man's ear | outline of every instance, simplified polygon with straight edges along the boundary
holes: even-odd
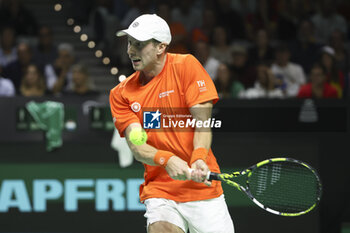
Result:
[[[167,48],[167,44],[163,43],[159,43],[161,44],[158,44],[158,50],[157,55],[160,55],[165,52]]]

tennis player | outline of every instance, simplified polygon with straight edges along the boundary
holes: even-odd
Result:
[[[179,108],[183,109],[195,119],[204,121],[210,118],[213,104],[218,101],[218,96],[213,82],[201,64],[191,55],[184,55],[167,53],[167,48],[171,41],[171,35],[169,27],[163,19],[154,14],[145,14],[135,19],[127,29],[118,32],[117,36],[127,36],[128,42],[127,52],[133,67],[136,72],[111,90],[110,95],[110,105],[115,125],[121,135],[127,138],[128,144],[136,159],[144,164],[145,170],[144,176],[145,181],[140,188],[140,199],[146,206],[147,229],[148,233],[176,233],[180,232],[203,233],[234,233],[234,227],[223,194],[221,183],[217,181],[209,182],[205,178],[208,171],[220,172],[219,167],[211,149],[212,134],[210,130],[203,130],[203,128],[196,128],[189,131],[173,130],[166,130],[154,131],[148,130],[148,142],[142,145],[133,145],[127,137],[133,128],[142,128],[143,120],[143,108],[153,108],[155,112],[154,120],[163,112],[155,110],[166,109],[170,111]],[[189,168],[193,168],[193,172],[189,172]]]

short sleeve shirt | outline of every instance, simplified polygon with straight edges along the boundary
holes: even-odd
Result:
[[[179,108],[184,114],[189,113],[189,108],[197,104],[209,101],[213,101],[214,105],[218,100],[218,95],[213,82],[208,74],[196,58],[191,55],[185,55],[168,53],[165,64],[161,72],[145,85],[140,84],[140,72],[136,72],[111,90],[110,97],[110,103],[114,124],[123,137],[125,129],[132,123],[138,122],[143,126],[144,120],[145,109],[154,111],[159,110],[163,114],[169,114]],[[151,166],[144,163],[145,171],[144,176],[145,180],[140,189],[140,197],[141,201],[150,198],[165,198],[180,202],[194,201],[214,198],[220,196],[223,192],[220,182],[214,181],[210,188],[202,183],[197,183],[193,181],[181,181],[170,178],[165,169],[159,166]],[[147,143],[157,149],[169,151],[189,163],[193,149],[193,141],[194,131],[169,130],[155,131],[146,129],[148,136]],[[220,172],[216,159],[211,149],[206,161],[211,171]]]

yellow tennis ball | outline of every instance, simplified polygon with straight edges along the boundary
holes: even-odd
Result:
[[[129,135],[129,140],[135,145],[140,145],[144,144],[147,140],[147,133],[143,130],[140,128],[134,128],[136,129],[132,129]]]

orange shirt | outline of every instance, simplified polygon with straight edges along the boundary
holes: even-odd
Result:
[[[212,100],[215,104],[218,100],[218,96],[214,85],[208,74],[198,61],[191,55],[184,55],[168,53],[164,67],[160,74],[156,76],[149,82],[146,85],[142,86],[139,81],[140,72],[136,72],[111,90],[110,97],[111,110],[115,125],[122,137],[125,130],[131,123],[139,122],[143,126],[143,109],[149,109],[158,110],[162,114],[168,114],[175,113],[176,109],[181,108],[181,112],[190,114],[189,108],[197,104]],[[145,181],[140,188],[140,201],[150,198],[164,198],[180,202],[192,201],[210,199],[220,196],[223,192],[220,182],[214,180],[210,188],[202,183],[197,183],[193,181],[186,181],[172,180],[163,167],[144,164],[145,169],[144,176]],[[172,152],[177,156],[189,163],[193,149],[193,138],[194,134],[193,129],[184,131],[168,129],[169,130],[156,130],[146,129],[148,136],[147,143],[155,148]],[[210,170],[214,172],[220,172],[216,159],[210,149],[206,162]]]

